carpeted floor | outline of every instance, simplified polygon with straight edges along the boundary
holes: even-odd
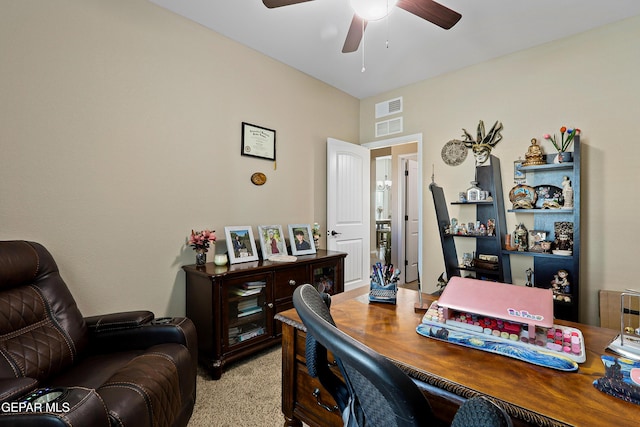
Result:
[[[275,346],[242,360],[229,365],[220,380],[215,381],[211,380],[208,374],[203,368],[199,368],[197,380],[197,397],[193,415],[187,427],[282,427],[285,421],[281,411],[281,346]],[[401,286],[411,289],[417,289],[417,282],[413,282]]]
[[[284,419],[281,410],[281,346],[276,346],[242,360],[229,365],[220,380],[212,381],[204,369],[199,369],[197,381],[197,397],[192,418],[187,427],[283,427]]]

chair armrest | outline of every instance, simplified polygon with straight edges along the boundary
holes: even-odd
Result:
[[[21,378],[12,378],[0,379],[0,402],[10,401],[22,396],[37,388],[38,382],[35,378],[23,377]]]
[[[153,313],[146,311],[135,311],[126,313],[118,313],[100,316],[94,316],[85,319],[89,328],[89,352],[106,352],[136,349],[145,349],[158,344],[173,343],[182,344],[188,348],[197,361],[197,339],[195,327],[190,319],[183,317],[170,317],[154,319]]]
[[[142,310],[140,311],[135,311],[115,313],[86,317],[85,321],[91,333],[101,333],[99,332],[136,328],[153,320],[155,315],[151,312]]]

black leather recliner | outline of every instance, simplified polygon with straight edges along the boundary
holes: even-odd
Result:
[[[188,318],[170,318],[154,319],[154,314],[148,311],[126,312],[83,318],[51,255],[41,244],[24,241],[1,241],[0,246],[0,425],[23,426],[112,426],[157,427],[186,426],[193,410],[196,393],[197,343],[195,327]]]

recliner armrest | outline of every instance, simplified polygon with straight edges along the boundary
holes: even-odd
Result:
[[[93,333],[98,333],[106,331],[110,331],[135,328],[150,322],[154,319],[154,313],[144,310],[132,311],[115,313],[86,317],[85,320],[89,329]]]
[[[0,417],[0,426],[21,427],[19,426],[29,427],[33,426],[48,427],[86,426],[99,427],[110,427],[110,417],[104,402],[98,393],[92,389],[81,387],[62,388],[66,391],[60,398],[47,402],[26,402],[23,396],[10,402],[4,402]]]
[[[153,313],[146,311],[137,311],[126,313],[116,313],[112,315],[94,316],[85,319],[89,327],[89,336],[90,340],[88,350],[93,353],[98,352],[105,352],[147,348],[156,344],[175,343],[187,346],[195,361],[197,361],[197,337],[195,327],[192,321],[185,317],[171,317],[154,319]]]
[[[39,383],[36,379],[27,377],[22,377],[20,378],[10,378],[0,379],[0,402],[10,401],[22,396],[37,388]]]

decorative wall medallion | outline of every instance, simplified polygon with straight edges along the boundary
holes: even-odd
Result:
[[[254,184],[259,186],[264,184],[265,183],[267,179],[265,174],[260,172],[257,172],[251,175],[251,182]]]
[[[441,155],[443,160],[447,165],[451,166],[455,166],[459,165],[467,158],[468,150],[463,141],[457,140],[451,140],[445,144],[442,150]]]

